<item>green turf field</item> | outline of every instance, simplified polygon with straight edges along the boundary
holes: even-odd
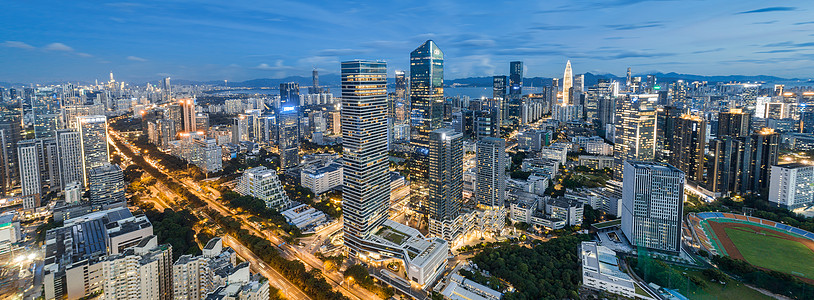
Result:
[[[733,242],[739,251],[750,264],[764,268],[814,279],[814,252],[802,244],[797,242],[783,239],[770,235],[762,235],[756,234],[747,230],[740,230],[732,228],[726,228],[725,231],[730,240]]]

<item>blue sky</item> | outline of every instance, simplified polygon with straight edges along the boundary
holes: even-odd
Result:
[[[571,59],[575,74],[589,72],[623,74],[629,65],[635,73],[656,71],[714,75],[771,75],[808,78],[814,69],[814,1],[649,1],[645,0],[497,1],[243,1],[202,1],[147,0],[133,2],[70,1],[5,1],[0,15],[0,81],[19,82],[105,79],[109,70],[126,81],[155,80],[163,76],[195,80],[243,80],[257,78],[278,78],[290,75],[308,76],[314,67],[324,73],[338,73],[339,61],[359,58],[387,60],[389,71],[408,68],[409,53],[427,39],[433,39],[445,53],[445,78],[507,74],[509,60],[525,61],[527,76],[561,76],[566,60]]]

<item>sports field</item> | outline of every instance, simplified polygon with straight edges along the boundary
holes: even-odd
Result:
[[[718,246],[722,246],[724,251],[718,251],[738,259],[743,259],[751,264],[762,268],[790,274],[810,280],[814,280],[814,241],[789,234],[789,233],[764,226],[733,222],[719,222],[710,220],[708,223],[718,241]]]

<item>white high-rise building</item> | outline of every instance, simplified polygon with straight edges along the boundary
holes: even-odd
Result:
[[[64,192],[65,196],[65,203],[78,203],[81,199],[81,195],[83,191],[82,185],[78,182],[74,181],[75,182],[70,182],[65,184]]]
[[[475,195],[479,208],[484,211],[484,218],[481,218],[484,229],[496,232],[501,231],[505,224],[505,210],[504,205],[506,194],[506,178],[505,169],[507,165],[507,161],[505,153],[505,140],[500,138],[486,137],[477,143],[476,157],[477,163],[477,180],[475,188]]]
[[[277,175],[276,171],[261,166],[246,170],[241,177],[235,187],[235,192],[244,195],[249,195],[265,201],[267,207],[281,211],[285,209],[290,205],[290,201]]]
[[[84,186],[84,180],[81,141],[79,132],[74,130],[58,130],[56,136],[59,154],[60,172],[63,183],[77,182]]]
[[[679,252],[681,244],[681,231],[685,174],[680,170],[668,164],[655,162],[633,161],[625,161],[622,202],[622,230],[631,245],[669,252]]]
[[[205,246],[202,250],[202,255],[193,257],[192,255],[183,255],[172,265],[173,300],[196,300],[205,299],[207,295],[212,292],[220,286],[225,286],[228,282],[229,277],[235,273],[241,273],[245,271],[237,268],[236,267],[236,252],[232,249],[228,247],[224,248],[222,242],[222,238],[212,238]]]
[[[122,253],[106,257],[102,262],[104,299],[116,300],[127,299],[139,300],[144,299],[157,299],[166,300],[173,299],[172,280],[171,273],[172,249],[171,245],[158,245],[156,236],[152,235],[142,239],[137,246],[128,249]]]
[[[82,155],[83,169],[86,187],[88,183],[89,171],[92,169],[109,163],[109,148],[107,134],[107,128],[106,117],[102,115],[94,116],[82,116],[78,117],[78,123]]]
[[[570,103],[571,99],[570,91],[573,86],[573,77],[571,65],[568,59],[564,72],[563,83],[563,91],[562,93],[563,105],[574,104]]]
[[[814,203],[814,166],[796,163],[772,166],[770,174],[769,201],[780,207],[788,209],[796,209]]]
[[[38,148],[36,143],[21,143],[23,142],[17,144],[17,152],[19,163],[19,171],[21,186],[21,196],[37,195],[38,198],[42,191],[42,185],[40,169],[40,157]]]
[[[387,142],[387,118],[386,62],[356,60],[341,63],[342,92],[341,115],[341,126],[344,149],[343,165],[343,208],[345,244],[351,253],[365,253],[364,240],[387,220],[390,194]]]

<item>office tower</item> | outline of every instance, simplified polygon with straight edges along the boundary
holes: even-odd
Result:
[[[740,109],[732,109],[727,112],[720,112],[718,118],[717,137],[729,136],[736,137],[744,137],[749,135],[751,123],[751,114],[747,112],[744,112]]]
[[[182,112],[183,132],[189,133],[196,132],[196,116],[195,109],[196,101],[193,97],[192,99],[182,99],[179,103],[182,108]]]
[[[672,153],[670,157],[670,164],[676,167],[686,174],[686,179],[697,183],[703,181],[704,169],[704,152],[706,144],[706,121],[697,116],[685,114],[675,119],[671,147]]]
[[[37,92],[31,100],[31,110],[25,113],[33,117],[34,137],[37,138],[49,138],[54,137],[56,130],[62,127],[60,120],[61,120],[61,108],[59,102],[41,93]]]
[[[443,104],[444,99],[443,88],[443,53],[432,40],[428,40],[410,53],[411,71],[410,77],[411,121],[411,143],[414,149],[411,168],[412,190],[413,194],[411,200],[420,205],[425,204],[428,196],[427,187],[427,161],[429,133],[434,130],[441,128],[442,124]]]
[[[161,89],[163,101],[167,102],[172,100],[172,88],[170,82],[170,77],[165,77],[161,82]]]
[[[673,105],[678,105],[675,103],[682,103],[682,104],[686,101],[687,93],[687,84],[682,80],[678,80],[672,84],[671,90],[672,94],[671,93]]]
[[[585,90],[584,82],[585,78],[584,79],[585,75],[584,74],[580,74],[575,76],[574,77],[573,86],[574,92],[577,96],[578,95],[582,94]]]
[[[173,299],[172,266],[172,246],[168,244],[158,245],[157,236],[152,235],[139,240],[137,245],[118,254],[109,256],[102,259],[103,288],[105,299],[153,299],[168,300]]]
[[[497,109],[502,120],[508,119],[508,111],[506,108],[507,96],[506,92],[507,84],[507,78],[504,74],[500,76],[493,76],[493,98],[496,103],[495,108]]]
[[[643,103],[644,99],[640,99],[637,95],[633,95],[617,101],[617,107],[615,132],[614,158],[616,161],[614,171],[614,177],[618,180],[622,180],[623,172],[624,161],[629,160],[637,160],[648,161],[653,160],[655,155],[656,111],[649,108]]]
[[[564,71],[563,84],[562,100],[563,105],[574,104],[571,101],[571,97],[570,93],[573,86],[573,76],[571,67],[570,60],[568,60]]]
[[[90,191],[90,201],[95,204],[112,203],[120,202],[125,200],[125,186],[122,169],[117,165],[106,164],[92,168],[88,172],[88,187]]]
[[[390,188],[386,133],[387,129],[385,110],[386,106],[386,63],[382,62],[356,60],[341,63],[342,100],[341,111],[342,124],[343,154],[343,208],[345,244],[351,253],[362,253],[366,238],[387,219],[389,206]],[[410,95],[423,109],[428,106],[425,100],[434,101],[435,97],[442,96],[429,91],[432,78],[437,78],[432,65],[419,66],[420,63],[433,63],[435,58],[441,59],[442,55],[431,40],[414,52],[411,71],[412,81],[411,89],[415,92]]]
[[[814,166],[796,163],[780,165],[771,167],[771,176],[768,200],[779,207],[785,208],[791,210],[809,205],[814,201]]]
[[[173,103],[173,104],[168,105],[166,110],[164,113],[164,119],[172,120],[174,124],[175,128],[175,134],[179,133],[184,132],[183,110],[181,104],[177,104]],[[172,139],[175,139],[177,136],[173,135]]]
[[[657,108],[656,111],[656,141],[654,159],[659,162],[671,163],[670,159],[674,151],[673,147],[675,127],[675,120],[683,115],[682,111],[676,107],[668,106]]]
[[[509,92],[509,99],[516,100],[521,98],[522,94],[523,78],[524,74],[523,63],[522,61],[510,61]]]
[[[399,99],[406,100],[407,95],[408,79],[405,73],[405,71],[401,70],[395,70],[395,91],[396,95]]]
[[[206,113],[197,113],[195,116],[195,126],[196,132],[200,132],[204,135],[208,134],[209,126],[209,115]]]
[[[280,83],[280,106],[300,106],[299,86],[298,83],[290,82],[286,83]]]
[[[238,181],[234,191],[244,196],[248,195],[264,201],[267,207],[278,211],[282,211],[288,208],[291,202],[284,190],[276,171],[261,166],[259,167],[251,168],[245,171]]]
[[[430,132],[429,157],[429,201],[426,207],[429,218],[429,231],[434,235],[442,238],[451,243],[456,239],[460,232],[454,225],[459,215],[462,204],[463,170],[463,134],[457,133],[453,130],[445,128]]]
[[[631,74],[631,68],[629,67],[627,68],[626,77],[626,89],[629,93],[631,90],[632,81]]]
[[[83,172],[83,167],[81,141],[80,135],[78,131],[67,129],[57,131],[56,138],[56,142],[58,146],[60,174],[63,183],[77,182],[83,186],[85,186]]]
[[[222,170],[222,148],[218,145],[216,139],[207,139],[205,135],[200,135],[196,133],[196,134],[190,136],[191,147],[192,149],[191,162],[198,167],[204,174],[216,172]]]
[[[505,149],[506,143],[504,139],[491,137],[487,137],[482,139],[477,143],[476,150],[477,172],[475,197],[477,201],[478,207],[485,211],[484,222],[491,224],[484,227],[491,227],[493,231],[499,232],[503,228],[504,222],[503,217],[506,183],[506,176],[505,171],[507,164]]]
[[[656,88],[655,90],[657,79],[655,75],[647,75],[646,78],[646,87],[645,91],[648,93],[653,93],[657,92]]]
[[[78,117],[78,122],[81,148],[82,150],[83,175],[85,184],[87,187],[89,175],[88,172],[92,169],[109,163],[109,148],[107,140],[107,131],[106,116],[86,116]]]
[[[645,248],[676,253],[680,252],[681,242],[681,221],[683,206],[683,199],[685,176],[682,171],[668,164],[653,162],[631,161],[625,161],[624,172],[622,203],[622,231],[632,245]]]
[[[278,146],[280,153],[280,167],[283,169],[287,169],[299,166],[300,161],[299,156],[299,123],[297,107],[295,106],[282,106],[278,114],[279,128]]]
[[[763,193],[762,191],[768,188],[770,179],[769,176],[772,166],[778,164],[780,134],[769,128],[764,128],[761,130],[751,135],[750,141],[750,145],[746,145],[747,149],[745,155],[749,157],[749,175],[747,180],[746,189],[753,192]]]
[[[611,83],[606,79],[599,79],[597,85],[587,88],[585,101],[584,105],[586,121],[600,128],[604,126],[601,113],[608,113],[601,110],[604,107],[602,102],[612,97]],[[615,113],[615,106],[614,108],[611,113],[611,114]],[[607,119],[607,115],[603,118]]]
[[[322,91],[320,87],[319,86],[319,79],[318,72],[315,68],[312,72],[312,85],[309,89],[309,94],[320,94]]]

